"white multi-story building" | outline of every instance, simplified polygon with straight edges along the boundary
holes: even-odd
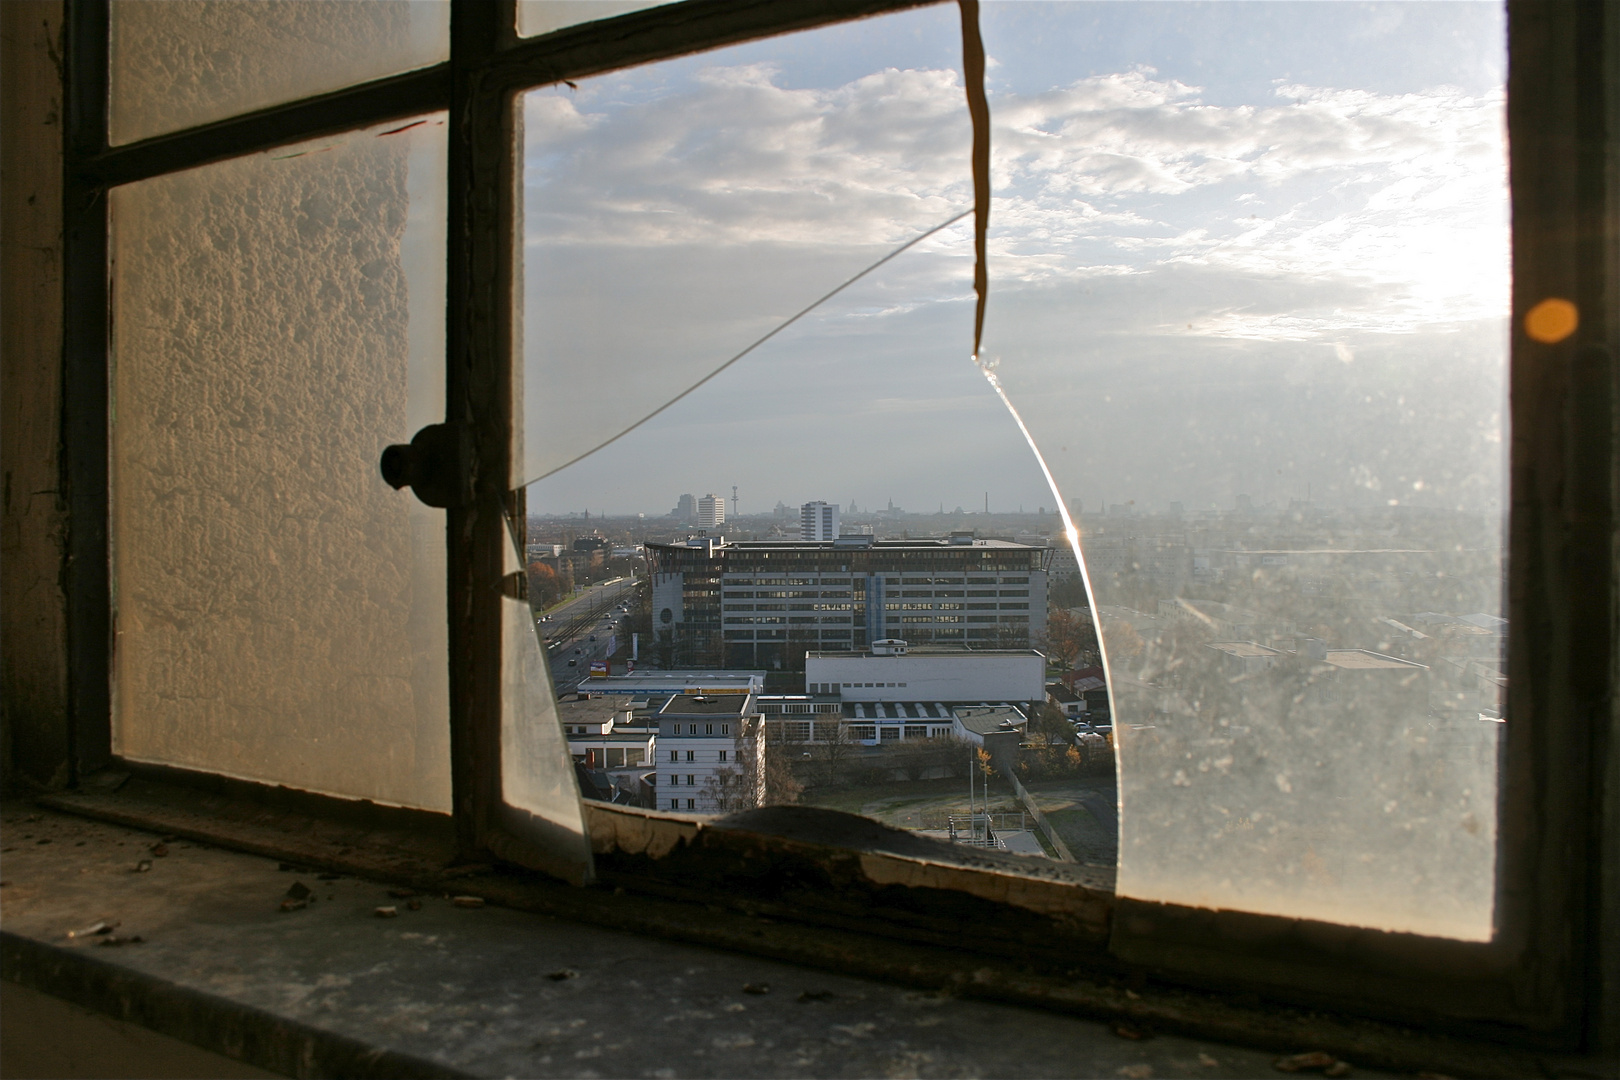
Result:
[[[657,714],[658,726],[655,756],[657,808],[687,812],[722,813],[763,805],[764,728],[753,694],[677,695],[670,698]]]
[[[827,541],[836,540],[840,534],[840,511],[838,505],[819,501],[813,501],[801,505],[801,541]]]
[[[711,493],[699,498],[697,508],[697,523],[700,527],[712,528],[723,524],[726,518],[724,497]]]
[[[1045,657],[1036,650],[971,650],[929,646],[908,648],[902,655],[884,655],[862,651],[811,651],[806,654],[805,679],[809,695],[838,695],[843,702],[1040,702],[1045,696]]]

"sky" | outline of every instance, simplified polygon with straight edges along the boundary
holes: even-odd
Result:
[[[1328,506],[1414,504],[1491,511],[1501,503],[1508,256],[1502,7],[1489,3],[1214,2],[1100,3],[1080,1],[984,4],[994,183],[985,355],[1028,424],[1070,506],[1135,501],[1139,510],[1229,508],[1240,492],[1262,503],[1306,497]],[[644,424],[633,426],[798,311],[893,250],[972,205],[957,8],[944,5],[739,46],[529,93],[524,103],[524,464],[534,510],[664,514],[682,493],[738,492],[744,514],[814,499],[917,510],[1050,508],[1054,499],[1017,428],[972,361],[972,243],[965,222],[936,234],[885,264]],[[628,428],[611,446],[562,466]]]

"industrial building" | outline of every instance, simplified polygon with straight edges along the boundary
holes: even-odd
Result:
[[[623,675],[594,675],[579,684],[577,691],[581,697],[611,696],[623,701],[642,699],[656,706],[674,695],[757,695],[763,691],[764,677],[763,672],[709,670],[699,671],[679,671],[649,670]]]
[[[929,702],[992,701],[1040,702],[1045,696],[1046,657],[1033,649],[970,651],[957,647],[911,647],[899,655],[882,655],[864,651],[808,652],[805,662],[806,688],[810,694],[836,694],[845,702],[925,701]]]
[[[665,666],[797,670],[810,650],[861,650],[882,639],[899,638],[915,644],[946,644],[989,649],[1028,648],[1045,624],[1049,548],[956,534],[944,539],[875,540],[872,536],[846,536],[830,541],[742,541],[705,537],[674,544],[648,544],[655,645]]]

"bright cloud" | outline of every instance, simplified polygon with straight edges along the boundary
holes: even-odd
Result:
[[[1207,106],[1199,88],[1141,69],[1087,78],[1040,94],[1002,94],[993,100],[996,280],[1000,287],[1123,266],[1136,273],[1179,262],[1206,264],[1242,275],[1327,276],[1404,286],[1377,321],[1391,331],[1488,316],[1506,304],[1503,99],[1471,97],[1449,87],[1398,95],[1281,84],[1267,106]],[[873,249],[892,246],[967,205],[971,197],[966,165],[969,132],[959,77],[949,70],[884,70],[836,87],[784,88],[774,66],[751,64],[705,69],[686,85],[630,107],[615,99],[613,85],[529,95],[530,241],[550,244],[774,244]],[[1329,334],[1367,319],[1277,312],[1281,340],[1303,333]],[[966,234],[960,230],[935,242],[934,250],[958,248]]]

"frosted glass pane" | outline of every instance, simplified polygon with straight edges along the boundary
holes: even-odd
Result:
[[[519,0],[517,11],[518,32],[520,36],[535,36],[578,24],[604,19],[629,12],[656,6],[671,0]]]
[[[448,58],[448,0],[112,0],[110,18],[110,141],[115,145],[196,126],[437,63]]]
[[[394,124],[116,188],[111,194],[113,298],[112,544],[116,635],[114,750],[123,756],[379,802],[449,810],[445,516],[385,484],[377,471],[380,451],[444,416],[445,119],[436,113],[403,132]]]
[[[1509,257],[1505,150],[1503,13],[1498,5],[988,5],[982,10],[996,81],[992,103],[996,181],[985,358],[1028,424],[1077,520],[1096,602],[1075,606],[1081,620],[1100,623],[1112,693],[1120,783],[1119,893],[1130,897],[1476,940],[1492,936],[1498,752],[1505,635],[1501,595]]]

